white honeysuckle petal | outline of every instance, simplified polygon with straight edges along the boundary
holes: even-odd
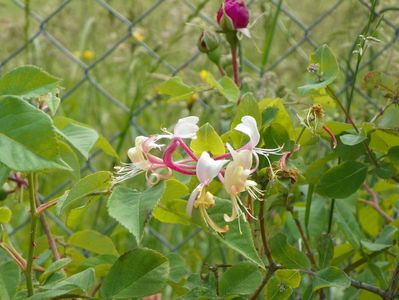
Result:
[[[196,170],[196,174],[199,180],[202,184],[207,185],[218,175],[222,168],[223,168],[224,164],[228,162],[227,160],[217,160],[217,161],[210,157],[209,153],[207,152],[203,152],[200,157],[197,163]]]
[[[196,124],[199,122],[199,118],[195,116],[190,116],[178,120],[177,124],[175,126],[174,130],[173,137],[184,138],[194,139],[196,138],[196,134],[199,129],[198,125]]]
[[[195,201],[197,198],[199,194],[203,187],[200,183],[192,192],[193,193],[191,193],[186,206],[186,211],[187,215],[191,216]]]
[[[241,118],[241,123],[236,126],[235,130],[239,131],[249,136],[250,140],[249,144],[250,144],[251,148],[255,148],[257,144],[258,144],[260,139],[260,135],[257,126],[256,120],[251,116],[245,116]]]

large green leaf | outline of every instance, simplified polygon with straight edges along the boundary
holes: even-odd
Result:
[[[220,291],[221,295],[225,296],[230,295],[241,295],[252,294],[260,284],[262,280],[262,275],[259,270],[257,266],[251,263],[247,262],[242,262],[230,268],[220,276]]]
[[[356,192],[360,187],[366,178],[367,174],[367,166],[359,162],[353,161],[347,161],[337,166],[332,168],[323,174],[318,185],[317,191],[321,194],[327,196],[331,198],[345,198]]]
[[[273,258],[279,263],[282,264],[285,268],[294,269],[306,269],[310,267],[310,263],[306,255],[294,247],[288,244],[286,236],[282,233],[278,233],[271,238],[269,242]]]
[[[154,294],[162,290],[166,283],[169,273],[169,266],[167,258],[156,251],[144,248],[137,248],[121,256],[115,263],[108,274],[104,279],[101,289],[101,295],[103,299],[122,299],[136,297],[142,297]]]
[[[240,102],[233,120],[231,126],[231,130],[241,122],[242,117],[247,116],[252,116],[256,121],[259,128],[262,124],[262,116],[259,108],[258,103],[254,97],[250,94],[245,94]]]
[[[142,192],[137,191],[122,187],[115,188],[108,201],[108,213],[131,233],[136,239],[137,243],[140,243],[146,222],[148,221],[152,211],[158,203],[164,191],[165,187],[164,183],[163,182]]]
[[[341,270],[335,267],[329,267],[324,269],[323,269],[315,273],[315,277],[313,283],[313,291],[323,288],[328,287],[337,287],[346,288],[350,286],[351,282],[348,276]]]
[[[339,227],[346,237],[349,243],[357,250],[360,246],[360,240],[365,238],[361,230],[358,222],[355,215],[354,209],[349,204],[342,200],[337,200],[335,204],[334,218],[337,223]]]
[[[176,76],[177,77],[173,77],[166,81],[162,83],[158,86],[158,91],[160,94],[167,95],[172,97],[172,99],[184,99],[188,97],[194,93],[195,92],[195,88],[184,83],[182,79],[180,77]]]
[[[52,121],[48,115],[18,97],[12,96],[2,96],[0,99],[0,146],[1,150],[0,161],[13,170],[28,172],[52,169],[62,169],[69,170],[69,167],[61,159],[58,150],[58,145]]]
[[[113,255],[118,256],[118,253],[111,238],[96,231],[92,230],[82,230],[84,231],[79,231],[72,234],[68,239],[68,245],[77,247],[82,248],[91,252],[98,254],[109,254]]]
[[[107,191],[111,187],[112,173],[107,171],[101,171],[87,176],[78,181],[72,188],[67,195],[61,198],[58,202],[56,208],[59,215],[68,208],[75,207],[81,204],[79,200],[87,196],[97,193]]]
[[[45,71],[35,66],[29,66],[29,65],[14,69],[0,78],[0,95],[15,95],[27,97],[37,97],[48,93],[55,92],[61,80],[51,75]]]
[[[200,156],[202,152],[207,151],[213,156],[217,156],[225,153],[225,149],[224,144],[222,140],[213,127],[208,123],[207,123],[200,127],[197,133],[197,138],[192,141],[190,146],[196,155]]]
[[[248,223],[238,219],[234,221],[229,223],[228,222],[229,231],[222,235],[215,235],[218,239],[230,248],[237,252],[250,261],[256,264],[260,267],[264,269],[264,264],[258,254],[255,248],[253,240],[252,235],[251,229]],[[221,225],[225,223],[224,218],[224,214],[231,214],[231,201],[229,200],[219,198],[215,198],[215,206],[207,211],[209,215],[216,223]]]
[[[189,216],[187,215],[186,210],[187,201],[181,199],[189,193],[189,190],[187,186],[179,181],[174,179],[166,180],[166,186],[165,191],[163,195],[156,208],[154,209],[153,214],[154,218],[164,223],[177,224],[189,225],[192,223]]]
[[[54,123],[57,128],[57,133],[61,135],[70,145],[87,160],[90,152],[93,148],[97,148],[101,150],[106,154],[110,156],[114,157],[118,159],[119,157],[113,148],[107,140],[103,136],[98,134],[97,131],[91,128],[87,125],[65,117],[59,116],[54,119]]]
[[[16,290],[20,280],[20,272],[18,266],[13,262],[7,262],[0,265],[0,299],[5,300],[12,300],[16,292]]]
[[[48,284],[41,287],[44,291],[38,292],[28,299],[31,300],[38,300],[51,299],[55,297],[67,294],[73,291],[75,295],[76,294],[85,293],[89,291],[93,287],[95,283],[95,272],[93,268],[89,268],[79,273],[73,275],[63,280],[54,283],[52,282]]]
[[[56,131],[69,143],[87,160],[89,156],[90,151],[97,141],[99,137],[98,133],[95,130],[85,126],[82,126],[74,121],[64,117],[58,117],[54,120],[55,126],[60,130]]]
[[[231,78],[227,76],[224,76],[221,80],[217,81],[212,74],[206,71],[202,71],[201,73],[204,80],[209,86],[215,89],[229,101],[234,103],[238,100],[240,95],[240,91],[239,89]]]
[[[318,65],[318,72],[319,76],[315,75],[312,78],[309,83],[299,88],[302,95],[306,94],[312,90],[318,90],[326,87],[332,83],[337,77],[339,73],[339,68],[338,63],[335,56],[331,50],[327,45],[323,45],[316,50],[310,57],[310,64]]]

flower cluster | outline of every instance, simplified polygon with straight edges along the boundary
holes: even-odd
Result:
[[[128,150],[128,156],[131,162],[117,167],[114,185],[144,172],[149,185],[154,185],[162,179],[167,179],[175,172],[190,176],[196,176],[199,182],[198,186],[193,190],[188,200],[186,210],[187,214],[191,216],[193,209],[198,209],[206,224],[216,231],[222,233],[228,231],[228,225],[221,227],[216,224],[207,213],[207,209],[213,207],[215,203],[214,195],[209,192],[209,185],[216,178],[222,183],[232,202],[232,211],[230,215],[224,215],[224,220],[228,223],[240,218],[246,221],[244,210],[247,214],[251,214],[241,201],[240,194],[246,191],[252,199],[261,200],[263,193],[255,181],[250,179],[251,175],[258,170],[260,154],[268,160],[270,165],[269,154],[281,154],[281,148],[271,149],[256,148],[260,140],[260,136],[256,121],[252,116],[243,116],[241,122],[233,129],[248,136],[249,142],[239,149],[234,149],[230,144],[226,144],[227,152],[214,158],[205,150],[198,158],[185,142],[197,138],[196,134],[199,129],[198,125],[199,117],[191,116],[179,120],[175,126],[172,134],[165,129],[164,133],[148,137],[140,136],[135,139],[135,147]],[[179,148],[183,151],[185,158],[176,161],[173,158],[174,154]],[[168,141],[168,145],[158,144],[160,140]],[[153,153],[156,149],[163,154],[158,156]]]

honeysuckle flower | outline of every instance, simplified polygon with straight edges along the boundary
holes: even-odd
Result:
[[[250,214],[241,201],[239,194],[246,191],[254,199],[259,200],[263,193],[257,186],[255,181],[248,179],[250,175],[253,171],[252,167],[253,161],[253,154],[251,150],[247,149],[236,151],[228,144],[227,146],[233,159],[227,166],[225,171],[223,184],[224,184],[225,189],[230,196],[232,203],[232,211],[231,216],[224,215],[225,222],[230,222],[242,216],[244,216],[244,220],[246,220],[241,209],[240,206],[244,208],[248,214]]]
[[[174,128],[173,133],[168,132],[166,129],[163,129],[164,132],[168,134],[164,135],[158,135],[158,139],[163,138],[167,138],[174,139],[172,138],[189,139],[196,139],[196,134],[199,129],[198,125],[196,124],[199,122],[199,118],[196,116],[190,116],[183,118],[179,119]]]
[[[117,184],[134,177],[142,173],[145,173],[147,181],[151,186],[158,183],[160,179],[164,179],[171,176],[171,170],[164,164],[163,160],[149,153],[153,149],[161,149],[163,145],[156,144],[157,138],[156,136],[152,137],[138,136],[135,140],[135,147],[128,149],[128,156],[131,162],[132,163],[125,163],[120,166],[115,167],[116,172],[116,176],[114,177],[113,184]]]
[[[203,152],[200,157],[197,163],[196,168],[196,175],[200,183],[193,191],[190,196],[187,205],[186,210],[187,214],[191,216],[193,208],[198,208],[206,224],[216,231],[221,233],[227,231],[228,227],[226,226],[222,228],[217,225],[209,216],[206,210],[214,206],[214,198],[212,194],[207,190],[209,185],[214,178],[219,175],[220,171],[227,162],[227,160],[215,160],[211,158],[208,152]]]
[[[234,129],[241,132],[249,137],[249,141],[243,148],[251,151],[254,156],[256,160],[256,165],[255,169],[257,168],[259,157],[258,159],[258,155],[264,156],[267,160],[271,168],[273,174],[272,166],[268,156],[271,154],[276,155],[281,155],[281,150],[283,149],[283,145],[277,148],[268,149],[256,148],[260,140],[260,135],[257,127],[257,123],[255,119],[251,116],[243,116],[240,122]]]
[[[224,28],[222,29],[233,30],[243,29],[247,27],[249,22],[249,12],[243,0],[225,0],[221,7],[219,9],[217,15],[217,22],[223,27],[227,25],[223,23],[223,18],[226,18],[230,22],[229,27],[231,24],[233,28]]]

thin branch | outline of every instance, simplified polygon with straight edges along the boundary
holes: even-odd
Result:
[[[370,201],[360,199],[359,201],[363,203],[368,205],[373,208],[389,223],[393,222],[394,220],[395,219],[390,216],[380,207],[378,194],[369,186],[367,184],[363,184],[363,186],[368,193],[369,193],[372,198],[372,200]]]

